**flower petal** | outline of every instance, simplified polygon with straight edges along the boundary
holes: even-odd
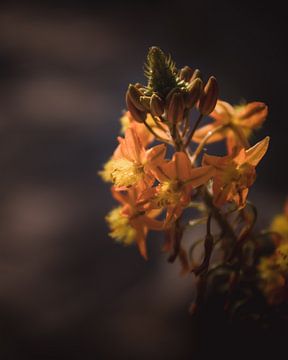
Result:
[[[147,158],[146,159],[148,167],[152,162],[153,164],[154,165],[158,165],[162,163],[163,163],[165,157],[166,151],[166,145],[164,144],[159,144],[161,145],[157,145],[149,149],[146,153]]]
[[[195,132],[192,139],[193,142],[200,143],[210,131],[216,130],[215,129],[220,125],[216,123],[212,123],[214,124],[209,124],[202,127],[195,131]],[[226,130],[224,129],[221,131],[217,132],[213,135],[206,141],[205,141],[207,144],[220,141],[224,139],[226,134]]]
[[[215,168],[212,166],[204,166],[193,169],[191,172],[191,185],[195,188],[206,183],[206,182],[212,178],[215,173]]]
[[[215,119],[218,123],[224,124],[230,122],[232,116],[234,116],[235,111],[232,105],[231,105],[227,102],[220,100],[218,100],[216,106],[214,110],[209,116],[210,116]]]
[[[221,171],[229,165],[229,163],[231,163],[232,158],[230,155],[222,157],[206,154],[205,153],[202,159],[202,165],[206,166],[210,165],[212,166],[216,169]]]
[[[265,120],[267,116],[268,112],[268,107],[262,102],[252,102],[250,103],[249,103],[245,106],[237,113],[237,117],[241,119],[241,126],[251,128],[255,128],[260,127]]]
[[[192,174],[191,176],[192,167],[191,162],[186,153],[182,152],[175,152],[172,161],[176,162],[175,163],[176,178],[182,181],[186,181],[186,180],[191,178]]]
[[[121,149],[124,156],[131,161],[135,161],[139,163],[140,163],[145,153],[145,150],[134,128],[128,128],[125,133],[125,137],[124,141],[120,138],[119,140],[121,145]]]
[[[261,141],[257,143],[257,144],[245,151],[246,155],[246,162],[247,162],[252,165],[255,166],[258,164],[263,157],[267,151],[269,144],[269,140],[271,139],[267,136]]]

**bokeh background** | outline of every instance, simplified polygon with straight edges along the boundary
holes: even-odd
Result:
[[[135,247],[125,248],[114,243],[108,236],[104,216],[113,205],[108,186],[102,183],[97,174],[114,149],[119,128],[118,120],[125,106],[124,95],[129,82],[143,81],[142,65],[149,46],[156,45],[171,53],[179,67],[186,65],[200,68],[206,76],[215,75],[220,83],[221,98],[236,104],[243,99],[264,101],[269,105],[270,114],[264,128],[254,136],[255,141],[271,134],[271,147],[259,168],[257,181],[250,197],[260,209],[260,224],[265,227],[274,213],[280,212],[287,192],[287,68],[286,12],[276,3],[246,6],[241,2],[202,2],[178,0],[170,4],[166,1],[145,2],[113,1],[98,2],[10,1],[1,0],[0,5],[0,242],[0,358],[4,360],[31,359],[43,360],[48,359],[183,359],[193,354],[198,338],[187,310],[193,297],[192,277],[179,277],[179,266],[167,264],[166,258],[160,251],[160,239],[149,239],[149,262],[142,260]]]

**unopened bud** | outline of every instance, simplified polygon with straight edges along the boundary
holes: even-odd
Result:
[[[134,86],[138,89],[140,89],[144,87],[141,83],[135,83]]]
[[[205,86],[199,101],[199,110],[201,114],[206,115],[210,114],[214,109],[218,98],[219,92],[217,81],[215,77],[211,76]]]
[[[163,101],[158,95],[154,93],[151,98],[150,101],[150,110],[152,115],[155,116],[161,116],[164,112],[164,105]]]
[[[186,108],[191,109],[197,102],[202,94],[203,84],[202,80],[200,78],[196,78],[189,84],[187,94],[186,92],[185,97],[184,99]]]
[[[145,107],[141,104],[140,97],[143,96],[143,95],[139,89],[135,86],[131,84],[130,84],[128,88],[127,95],[130,99],[133,104],[137,109],[141,111],[145,111]]]
[[[190,79],[190,82],[192,82],[197,78],[201,78],[201,73],[199,69],[196,69],[193,73],[193,74]]]
[[[131,100],[131,98],[128,91],[127,90],[126,96],[126,100],[127,108],[129,111],[133,119],[138,122],[143,123],[146,118],[146,113],[136,108]]]
[[[175,87],[174,87],[167,95],[165,99],[165,106],[168,108],[172,97],[174,93],[179,93],[179,88]]]
[[[182,121],[185,108],[184,101],[182,93],[178,92],[175,92],[171,97],[168,108],[167,114],[167,118],[169,122],[173,123]]]
[[[186,67],[183,67],[180,71],[179,77],[180,79],[186,81],[184,82],[189,82],[189,81],[191,78],[193,74],[193,70],[188,66],[184,66]]]

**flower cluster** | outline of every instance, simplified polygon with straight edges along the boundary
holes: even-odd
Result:
[[[104,181],[110,182],[113,197],[120,204],[106,216],[112,238],[126,245],[136,243],[142,256],[147,259],[146,239],[149,230],[165,232],[166,239],[163,249],[170,253],[169,261],[180,260],[184,271],[191,271],[200,276],[206,273],[210,267],[210,258],[216,243],[223,242],[224,258],[237,265],[243,245],[254,224],[253,218],[244,221],[244,228],[237,232],[229,220],[229,213],[237,211],[242,214],[246,206],[248,192],[256,177],[255,168],[266,153],[269,143],[269,136],[250,147],[250,136],[254,130],[261,126],[267,115],[267,106],[260,102],[252,102],[234,107],[226,102],[218,99],[219,93],[217,79],[212,75],[205,83],[198,69],[194,70],[187,66],[178,70],[170,56],[166,56],[161,49],[152,46],[149,50],[145,67],[146,85],[138,83],[129,85],[126,96],[127,109],[121,119],[122,133],[118,138],[118,145],[113,154],[100,173]],[[188,213],[192,206],[200,212],[199,219],[204,219],[207,225],[207,233],[203,243],[203,262],[195,266],[190,257],[191,251],[186,251],[181,243],[183,233],[191,223],[198,223],[196,218],[185,222],[184,212]],[[206,153],[206,145],[222,140],[226,142],[227,154],[218,156]],[[211,234],[211,221],[215,221],[221,232],[216,236]],[[201,126],[202,119],[209,116],[210,120],[208,125]]]

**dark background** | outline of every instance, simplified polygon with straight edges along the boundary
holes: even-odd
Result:
[[[166,1],[133,3],[108,0],[104,2],[0,2],[0,198],[0,359],[94,359],[98,358],[121,359],[171,359],[190,358],[197,343],[197,335],[187,310],[193,297],[192,277],[180,278],[178,264],[169,265],[160,250],[160,241],[149,240],[149,262],[142,260],[135,247],[125,248],[116,244],[108,237],[104,217],[113,205],[108,186],[96,175],[114,149],[119,128],[118,119],[125,105],[124,94],[129,82],[143,81],[142,66],[148,47],[156,44],[171,53],[179,67],[186,65],[200,68],[205,76],[215,75],[220,83],[221,98],[235,104],[244,99],[266,101],[271,113],[265,125],[252,141],[258,140],[269,134],[271,138],[271,146],[258,170],[258,180],[250,195],[260,210],[260,225],[265,227],[274,213],[280,211],[287,192],[287,98],[286,12],[275,1],[265,5],[216,2],[176,1],[170,4]]]

